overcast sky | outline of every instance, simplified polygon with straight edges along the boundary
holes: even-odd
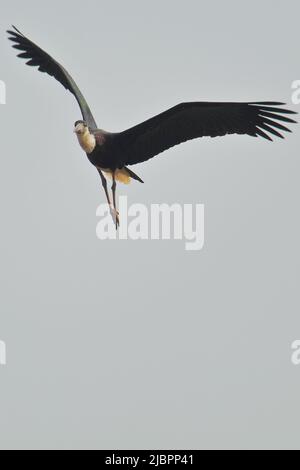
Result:
[[[67,67],[90,103],[99,127],[112,131],[125,129],[180,102],[192,100],[241,101],[279,100],[298,110],[291,102],[291,83],[300,78],[299,47],[299,2],[180,1],[125,1],[46,2],[2,2],[0,36],[2,64],[0,74],[7,87],[7,105],[0,105],[1,133],[0,211],[1,217],[1,256],[0,339],[7,345],[7,366],[0,366],[0,449],[206,448],[299,448],[299,422],[300,368],[291,364],[291,342],[300,338],[299,294],[299,171],[299,128],[285,140],[272,143],[244,136],[197,140],[177,147],[133,169],[145,182],[118,187],[118,195],[127,195],[129,203],[201,203],[205,205],[205,247],[199,252],[187,252],[182,241],[99,241],[96,236],[96,207],[105,201],[98,174],[86,159],[72,131],[74,122],[81,117],[76,101],[60,84],[16,59],[4,32],[12,23]]]

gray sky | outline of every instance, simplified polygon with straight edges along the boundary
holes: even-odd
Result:
[[[16,1],[1,5],[1,79],[7,83],[7,105],[0,105],[2,169],[0,173],[1,263],[0,340],[7,342],[8,364],[0,369],[0,449],[205,448],[299,448],[299,411],[300,368],[291,364],[291,342],[300,337],[299,296],[299,128],[284,141],[270,143],[244,136],[197,140],[178,147],[146,163],[133,167],[146,183],[119,187],[119,194],[128,195],[130,203],[205,203],[206,242],[202,252],[186,252],[180,241],[101,241],[96,238],[96,206],[105,200],[98,176],[80,149],[72,132],[74,122],[81,117],[74,99],[59,83],[18,61],[3,32],[12,23],[60,61],[74,77],[89,102],[100,127],[117,132],[185,100],[241,101],[278,100],[291,104],[291,82],[300,78],[298,54],[300,5],[297,1],[207,2],[141,1],[26,2]]]

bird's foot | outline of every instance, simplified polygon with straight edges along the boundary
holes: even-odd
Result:
[[[117,230],[120,223],[119,222],[119,212],[114,208],[112,204],[110,204],[110,213],[112,217],[114,223],[116,227],[116,231]]]

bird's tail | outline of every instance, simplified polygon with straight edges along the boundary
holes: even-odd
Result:
[[[128,173],[129,176],[134,179],[142,183],[144,183],[144,181],[137,175],[131,170],[127,167],[125,167],[125,169]]]

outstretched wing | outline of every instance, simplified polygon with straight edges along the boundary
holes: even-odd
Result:
[[[180,104],[146,121],[119,134],[118,138],[125,157],[125,164],[134,164],[145,161],[173,146],[192,139],[206,136],[215,137],[230,134],[246,134],[256,137],[260,136],[272,141],[269,133],[278,137],[283,138],[282,134],[277,130],[291,132],[288,128],[279,122],[292,123],[297,122],[283,115],[288,114],[298,114],[284,108],[279,108],[285,103],[271,102],[237,103],[191,102]]]
[[[83,118],[91,129],[97,129],[97,126],[93,116],[85,99],[75,82],[67,71],[55,60],[48,54],[22,34],[17,28],[13,26],[14,31],[8,29],[9,39],[16,44],[12,47],[23,52],[18,54],[18,57],[28,59],[27,64],[31,66],[38,66],[38,70],[52,76],[74,95],[80,107]]]

